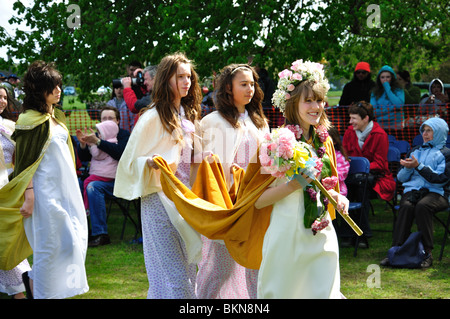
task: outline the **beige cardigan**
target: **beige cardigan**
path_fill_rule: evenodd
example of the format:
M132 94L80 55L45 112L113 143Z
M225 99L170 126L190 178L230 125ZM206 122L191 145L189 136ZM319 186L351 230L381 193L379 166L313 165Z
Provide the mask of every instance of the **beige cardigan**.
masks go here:
M160 176L160 170L151 169L147 164L147 159L153 157L153 155L158 154L162 156L174 172L176 171L180 158L182 143L176 143L171 134L166 131L163 126L156 108L151 108L141 115L134 128L130 136L129 140L118 164L114 189L114 196L130 200L161 191Z
M232 125L221 116L218 111L214 111L203 118L200 123L202 136L202 146L203 152L210 151L218 156L222 165L224 171L228 189L230 189L233 182L230 170L236 155L237 151L245 132L246 128L250 135L257 140L259 145L265 133L270 131L268 125L264 129L259 129L255 126L250 117L247 116L239 128L233 128ZM257 149L254 150L256 155Z

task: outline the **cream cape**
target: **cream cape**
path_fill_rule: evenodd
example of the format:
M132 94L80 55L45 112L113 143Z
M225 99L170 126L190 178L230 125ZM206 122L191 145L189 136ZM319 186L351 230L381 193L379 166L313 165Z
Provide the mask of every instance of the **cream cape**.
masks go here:
M41 161L50 142L51 136L51 130L49 130L46 142L38 157L33 164L22 171L0 190L0 269L5 270L9 270L14 268L21 262L32 254L32 250L27 240L23 224L23 218L20 213L20 209L24 201L24 193ZM32 110L28 110L20 115L16 123L16 130L31 130L44 123L49 120L53 116L47 113L45 114ZM67 142L73 159L75 169L75 161L74 152L70 137ZM61 120L54 117L55 120L68 132L67 128Z
M182 147L181 143L176 143L171 134L166 131L163 126L156 108L151 108L141 115L131 134L125 149L118 164L114 189L114 196L129 200L133 200L153 193L161 191L160 176L160 171L150 168L147 164L147 159L157 154L164 158L166 162L170 165L172 170L175 171L179 161Z
M267 125L264 129L259 129L255 126L250 117L246 117L243 122L243 126L245 127L233 128L231 124L221 116L217 110L205 116L201 121L202 145L203 152L209 151L218 156L224 171L227 187L230 188L233 183L232 177L230 173L230 168L234 161L238 149L246 129L247 129L249 134L260 144L265 132L269 132L269 128ZM255 154L257 150L250 150L251 154Z
M193 263L197 262L201 257L201 248L202 244L200 235L188 224L178 212L173 202L168 199L162 191L160 179L161 170L157 170L150 168L147 164L147 159L152 157L157 154L161 156L170 167L171 171L176 171L180 158L181 151L183 147L182 143L176 143L171 134L166 131L163 126L156 108L151 108L141 115L132 132L126 147L118 164L114 189L114 196L130 200L142 197L153 193L157 193L172 223L179 233L185 244L188 262Z

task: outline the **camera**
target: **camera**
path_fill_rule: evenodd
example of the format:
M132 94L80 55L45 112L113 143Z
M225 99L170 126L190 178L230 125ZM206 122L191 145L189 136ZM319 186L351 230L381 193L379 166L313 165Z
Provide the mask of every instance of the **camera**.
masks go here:
M138 72L136 78L132 78L132 85L144 87L144 78L142 72ZM122 82L122 78L120 79L114 79L112 80L113 88L119 88L123 86Z

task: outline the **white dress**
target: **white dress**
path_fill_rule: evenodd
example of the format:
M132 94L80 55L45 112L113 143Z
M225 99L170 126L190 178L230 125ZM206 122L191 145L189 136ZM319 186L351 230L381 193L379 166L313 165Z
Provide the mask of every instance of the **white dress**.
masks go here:
M339 254L337 238L331 220L328 227L313 235L311 228L306 229L303 222L304 214L304 204L303 191L301 188L274 204L269 227L265 235L263 245L263 255L258 277L258 285L257 290L258 298L275 299L284 299L297 298L314 299L341 298L340 289ZM287 182L283 179L279 179L272 184Z
M51 141L33 177L33 185L35 197L34 208L32 216L24 220L24 225L27 238L33 251L33 266L29 275L33 280L33 295L34 299L66 298L87 292L88 288L85 266L85 261L87 246L88 232L87 221L82 198L70 151L67 144L68 135L65 129L59 125L52 129Z

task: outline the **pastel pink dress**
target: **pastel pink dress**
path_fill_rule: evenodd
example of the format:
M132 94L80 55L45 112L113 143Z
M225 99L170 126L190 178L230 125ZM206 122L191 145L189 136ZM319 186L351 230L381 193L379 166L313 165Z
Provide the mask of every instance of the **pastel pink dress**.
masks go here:
M257 296L257 288L258 270L248 269L240 265L234 261L223 242L212 240L202 236L203 243L202 252L202 259L198 266L196 293L199 299L255 299ZM247 112L240 117L241 128L245 130L236 151L234 159L234 163L245 169L254 155L258 145L258 138L249 132L249 126L254 126L251 128L254 132L256 128L249 118Z

